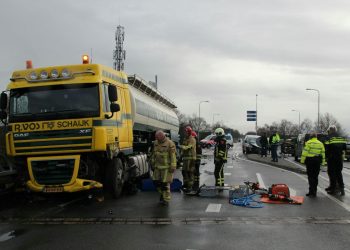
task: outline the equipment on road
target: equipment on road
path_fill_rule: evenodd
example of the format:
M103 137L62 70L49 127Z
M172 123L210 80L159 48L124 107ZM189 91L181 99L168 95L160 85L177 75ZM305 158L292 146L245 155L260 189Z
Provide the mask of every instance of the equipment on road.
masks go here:
M268 189L268 193L262 194L261 195L261 202L267 203L280 204L296 204L300 205L303 203L304 197L300 196L290 196L290 192L289 187L285 184L272 184L270 188Z
M135 183L141 178L150 174L147 154L154 138L154 131L160 129L167 133L172 141L178 142L179 121L175 109L175 104L147 82L135 75L128 76L123 72L98 64L88 64L89 60L85 57L84 64L36 68L30 68L14 72L7 87L7 91L1 94L0 119L5 122L5 127L9 128L5 136L7 155L13 158L17 169L27 187L34 192L75 192L99 188L107 188L116 197L120 196L123 188L135 190Z

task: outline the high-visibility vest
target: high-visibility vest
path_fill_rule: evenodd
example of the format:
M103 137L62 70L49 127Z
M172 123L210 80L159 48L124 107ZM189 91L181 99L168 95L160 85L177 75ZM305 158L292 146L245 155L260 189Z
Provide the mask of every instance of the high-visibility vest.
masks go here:
M325 148L322 142L321 142L316 138L314 137L307 141L304 148L303 149L301 159L301 163L304 163L307 157L321 157L322 163L323 166L325 163Z
M278 134L276 133L277 134L273 135L272 140L271 144L272 142L272 144L276 144L280 142L280 138Z

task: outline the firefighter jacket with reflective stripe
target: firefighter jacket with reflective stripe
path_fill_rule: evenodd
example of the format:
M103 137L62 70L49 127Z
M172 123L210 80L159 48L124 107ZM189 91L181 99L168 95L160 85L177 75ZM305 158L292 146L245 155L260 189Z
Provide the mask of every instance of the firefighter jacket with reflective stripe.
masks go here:
M342 160L343 158L343 154L344 154L346 150L346 146L347 140L334 134L335 135L331 135L325 142L326 158L328 160Z
M320 157L322 162L321 161L322 165L325 165L325 149L323 143L318 140L318 139L314 137L307 141L304 148L303 149L301 159L301 163L305 163L305 161L307 157Z
M200 162L202 157L202 148L198 142L196 145L196 162Z
M220 137L215 140L216 142L214 152L214 161L228 160L227 159L227 145L225 137Z
M280 138L277 132L276 134L272 136L272 139L271 144L278 144L280 142Z
M182 156L183 160L195 160L196 158L196 141L194 137L190 136L189 136L183 141L183 145L180 146L180 147L182 150Z
M163 142L158 142L157 139L154 143L154 147L151 160L154 167L158 169L166 169L168 168L174 170L176 169L176 150L175 145L170 139L166 138Z

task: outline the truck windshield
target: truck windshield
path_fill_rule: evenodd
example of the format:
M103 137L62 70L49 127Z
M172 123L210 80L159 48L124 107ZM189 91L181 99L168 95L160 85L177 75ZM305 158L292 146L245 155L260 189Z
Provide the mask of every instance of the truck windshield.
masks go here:
M76 84L68 85L64 85L43 86L37 87L13 89L10 93L10 111L9 116L10 122L16 122L51 119L63 119L99 116L99 101L98 84Z

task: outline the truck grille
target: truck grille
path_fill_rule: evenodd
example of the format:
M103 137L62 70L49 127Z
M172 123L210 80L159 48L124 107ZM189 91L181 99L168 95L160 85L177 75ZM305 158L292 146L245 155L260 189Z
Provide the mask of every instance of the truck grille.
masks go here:
M41 185L56 185L65 184L70 182L72 178L74 170L74 166L75 160L73 159L66 159L62 160L57 160L35 161L31 161L31 167L33 175L37 183Z
M43 131L20 133L14 133L13 135L15 150L16 154L39 153L43 153L47 152L49 153L63 151L68 152L73 152L91 149L92 145L92 129L90 128L88 129L60 130L48 131Z

